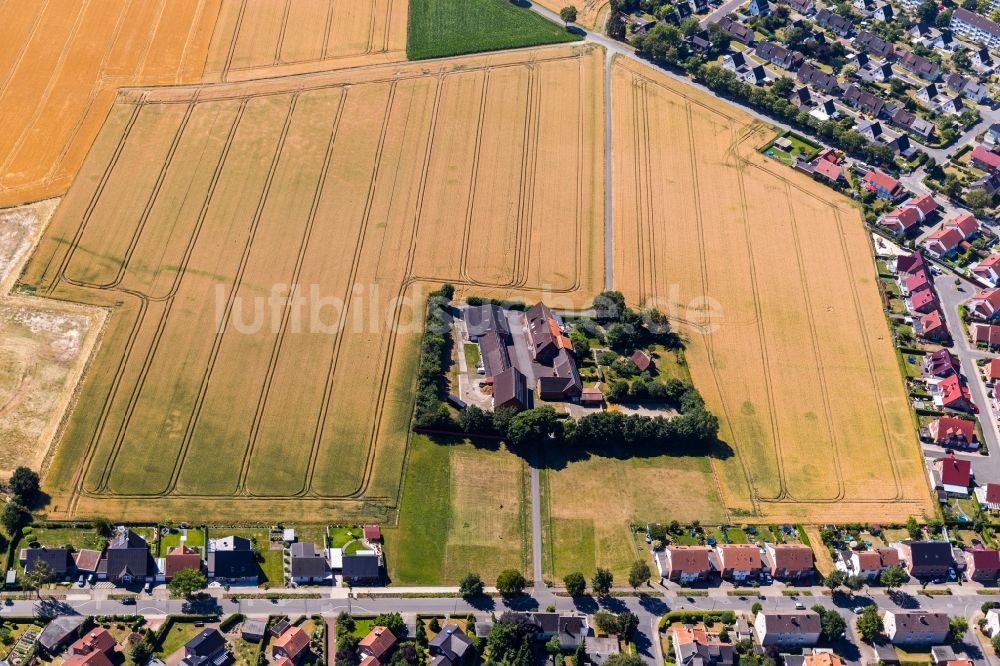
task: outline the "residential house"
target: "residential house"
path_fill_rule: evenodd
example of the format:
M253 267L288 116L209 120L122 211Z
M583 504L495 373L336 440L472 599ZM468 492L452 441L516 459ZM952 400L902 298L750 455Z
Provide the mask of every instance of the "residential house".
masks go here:
M710 557L712 549L706 546L671 546L666 547L662 552L657 553L656 561L661 577L674 582L691 583L704 581L709 575L711 571L711 564Z
M975 264L971 269L972 274L984 282L994 287L1000 284L1000 254L991 254L991 255Z
M197 571L202 571L202 558L199 550L185 545L179 545L169 549L164 559L164 577L168 580L172 579L179 571L186 569L193 569Z
M365 524L362 528L364 542L373 543L380 543L382 540L382 536L379 524Z
M981 508L985 510L1000 511L1000 483L986 483L988 484L976 487L974 492Z
M60 615L51 620L45 627L39 635L37 643L48 655L55 656L61 648L79 636L82 627L89 619L83 615Z
M994 387L1000 379L1000 358L992 358L982 367L984 376L986 380L987 386Z
M792 9L800 14L807 16L811 15L815 10L815 0L779 0L782 4L786 4Z
M764 647L794 648L812 646L818 642L821 631L821 622L819 614L811 610L794 610L784 611L762 610L756 614L754 626L760 645Z
M792 91L789 97L790 100L798 109L803 110L808 107L812 106L813 102L808 87L804 86L797 86Z
M309 652L310 637L304 630L297 626L290 626L271 642L271 651L273 659L289 659L292 663L296 663ZM358 642L359 652L366 655L364 644L368 636ZM386 628L377 627L372 630L380 629L388 633Z
M972 240L980 234L981 230L978 220L970 213L964 212L949 220L945 225L947 227L955 228L961 232L965 240Z
M257 583L260 571L259 566L253 552L250 540L240 536L230 536L219 539L210 539L208 545L207 566L209 578L223 583L236 584Z
M946 576L949 568L954 566L953 554L950 542L946 541L919 541L907 540L894 544L902 561L906 563L905 568L910 575L917 578L934 578Z
M904 157L912 155L914 152L909 139L905 134L901 134L885 143L895 153L904 156Z
M780 67L787 70L795 70L801 65L804 60L804 56L801 52L793 51L773 42L767 41L759 41L755 49L755 52L757 56L776 66Z
M947 349L941 349L925 355L921 367L923 375L941 378L960 373L960 365L956 357Z
M1000 551L979 546L964 551L965 564L966 570L965 575L968 580L979 582L993 586L1000 575Z
M982 102L988 95L988 91L987 87L968 78L957 73L952 73L946 79L946 84L948 89L977 104Z
M934 134L935 128L933 123L901 107L891 115L891 122L896 126L914 133L919 137L926 140Z
M894 645L928 645L945 642L950 629L949 616L944 613L919 610L887 610L883 617L884 632Z
M342 575L345 581L355 584L373 584L381 581L381 567L379 558L374 551L359 551L353 554L343 555L342 560Z
M843 99L845 103L865 114L875 117L879 116L884 106L884 101L879 97L852 84L844 92ZM878 135L868 137L874 139ZM879 134L881 134L881 128L879 128Z
M184 666L222 666L229 658L226 640L218 630L213 628L206 628L196 635L184 645L184 656L180 663Z
M870 17L874 20L884 22L891 22L894 18L894 12L892 6L888 4L881 4L871 11Z
M748 10L751 16L766 15L770 13L770 8L768 0L751 0Z
M849 37L853 31L853 22L850 20L825 8L818 10L815 19L817 24L841 37Z
M655 370L655 363L649 354L641 350L637 350L631 355L630 359L636 366L640 372L650 372Z
M916 335L925 340L936 342L942 342L950 340L950 335L946 324L939 310L934 310L926 314L921 315L914 323L913 328Z
M532 403L526 376L515 367L510 367L497 375L493 376L493 404L494 410L504 408L522 411L529 408Z
M747 61L743 51L732 51L723 56L722 68L735 73L744 69L747 67Z
M949 416L941 416L931 421L927 427L932 442L937 445L948 448L974 448L978 447L975 434L975 422L966 419Z
M940 486L946 494L964 497L968 497L972 474L970 461L958 458L953 454L948 454L934 461L934 468L940 480Z
M931 395L935 406L939 409L946 409L969 412L971 401L968 389L962 382L958 374L954 374L932 382L928 382Z
M983 191L987 196L992 198L1000 189L1000 178L994 173L988 173L981 176L966 188L968 191L979 190Z
M983 344L992 349L1000 346L1000 326L991 324L986 324L975 322L968 325L970 337L977 344Z
M885 83L892 80L895 75L891 64L884 61L880 63L875 63L870 67L869 72L872 79L878 82Z
M64 656L63 666L113 666L109 656L114 650L117 642L107 629L100 627L96 627L70 645Z
M796 77L799 82L809 86L814 89L829 95L839 91L839 84L837 78L832 74L827 73L806 62L796 71Z
M553 360L562 349L573 353L573 344L562 330L561 323L550 309L540 302L530 308L525 314L532 356L536 361L544 362Z
M316 548L315 544L297 541L289 546L289 576L292 582L298 584L310 584L331 582L332 578L332 571L324 550Z
M710 634L704 629L695 628L689 624L672 630L671 638L674 654L674 662L679 666L691 666L728 665L735 664L737 657L732 641L722 642L716 634Z
M958 36L983 45L993 50L1000 48L1000 25L989 19L959 6L953 11L950 21L950 28Z
M894 548L879 547L868 551L856 551L852 553L849 560L851 569L855 574L864 576L869 580L874 580L886 569L894 566L898 566L900 561L898 552Z
M910 311L923 314L927 314L937 309L938 305L936 297L931 289L927 288L911 293L904 301L905 305Z
M995 319L1000 311L1000 289L996 288L981 290L971 297L967 305L967 312L973 316L983 320L988 321Z
M495 377L512 366L507 344L497 331L490 331L478 337L478 344L483 371L486 376Z
M810 115L822 121L838 117L840 113L835 104L832 98L826 98L818 102L815 108L809 112Z
M937 109L941 113L945 113L951 115L958 115L965 109L961 96L957 95L945 96L938 104Z
M986 613L986 625L984 630L987 635L991 637L997 636L1000 632L1000 610L992 609Z
M99 550L86 549L82 549L75 554L74 559L77 572L81 574L86 574L93 577L97 577L102 563L102 558L103 552Z
M973 166L981 170L993 173L1000 171L1000 155L987 149L981 145L977 145L972 151L970 155L970 161Z
M775 579L798 582L805 581L811 579L814 573L813 564L813 554L810 547L800 544L778 544L768 543L766 548L771 574Z
M935 81L939 78L941 73L939 65L930 60L911 51L905 51L899 61L901 67L923 79L930 81Z
M47 566L52 572L56 579L63 579L69 573L71 565L71 559L69 551L65 548L36 547L38 548L24 548L20 550L19 560L25 572L31 572L37 566Z
M894 57L895 51L893 43L883 39L875 34L865 30L861 30L858 34L854 41L859 48L872 55L880 59L885 60Z
M889 271L898 275L901 280L917 273L926 271L926 264L922 255L918 252L913 252L908 254L895 255L888 260L887 265Z
M935 106L937 103L939 92L935 83L930 83L925 86L917 90L915 94L916 99L928 106Z
M871 61L869 56L866 52L860 51L847 54L847 64L849 65L853 64L858 72L868 66Z
M931 234L924 240L923 244L930 256L939 259L949 258L955 255L962 243L965 239L962 233L958 228L951 226L945 226Z
M545 374L549 372L549 366L538 366L538 394L544 400L568 400L581 397L583 386L573 355L565 349L560 349L551 365L551 374Z
M128 584L134 582L145 582L152 574L151 558L146 540L129 529L120 529L116 536L110 541L103 557L103 561L100 565L106 573L107 580L119 584Z
M738 79L742 82L749 85L758 86L762 85L767 79L766 71L762 65L753 65L737 72L736 73Z
M877 169L874 169L867 172L862 179L864 186L868 189L875 192L879 198L890 200L894 200L899 198L904 193L904 189L898 180Z
M716 24L719 28L733 39L745 45L752 45L754 41L755 37L753 29L743 24L726 17L722 17Z
M435 658L430 662L436 666L460 666L471 662L471 658L475 653L472 640L459 626L450 623L444 625L441 629L428 643L429 652Z
M715 552L718 563L717 568L724 579L744 580L759 577L762 568L760 552L756 545L748 544L720 544L716 546Z
M933 286L926 272L921 271L904 279L900 278L899 281L901 285L901 294L906 297L925 289L929 289Z
M882 137L883 131L880 121L874 120L870 121L859 122L855 129L859 133L871 141L879 140Z
M814 170L814 175L822 178L833 184L837 184L844 179L844 170L842 166L826 160L817 160L813 162Z

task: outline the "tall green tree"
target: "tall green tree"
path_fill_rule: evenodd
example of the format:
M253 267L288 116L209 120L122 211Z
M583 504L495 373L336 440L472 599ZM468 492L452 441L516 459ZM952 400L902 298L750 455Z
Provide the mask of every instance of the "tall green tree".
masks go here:
M645 561L637 560L633 564L630 570L629 577L629 584L635 589L649 582L651 575L650 567Z
M32 501L36 498L40 490L40 482L39 475L34 471L24 466L20 466L15 469L8 483L11 491L23 504L30 505Z
M579 572L573 572L564 577L563 582L569 595L574 597L581 596L586 592L586 580L583 574Z
M870 643L877 639L881 634L883 630L883 623L876 606L872 605L867 605L864 609L861 614L857 619L856 626L858 632L865 641Z
M613 574L607 569L598 567L591 581L591 587L596 594L601 595L605 595L609 593L613 584Z
M499 574L496 586L499 593L503 596L513 596L521 593L527 585L527 581L520 571L513 569L506 569Z
M576 7L572 5L564 6L560 11L560 17L564 22L564 24L568 27L570 23L577 21L577 11Z
M205 588L207 584L207 579L204 573L197 569L191 568L186 568L177 572L168 583L168 588L173 595L189 598L196 592Z
M463 598L468 599L478 597L482 595L484 590L484 584L479 574L471 572L465 575L461 580L459 586L459 592Z

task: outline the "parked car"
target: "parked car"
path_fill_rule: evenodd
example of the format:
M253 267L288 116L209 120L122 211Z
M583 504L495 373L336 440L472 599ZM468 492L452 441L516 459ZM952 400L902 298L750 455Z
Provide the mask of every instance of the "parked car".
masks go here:
M864 608L861 606L857 606L852 609L852 610L854 614L859 615L863 613Z

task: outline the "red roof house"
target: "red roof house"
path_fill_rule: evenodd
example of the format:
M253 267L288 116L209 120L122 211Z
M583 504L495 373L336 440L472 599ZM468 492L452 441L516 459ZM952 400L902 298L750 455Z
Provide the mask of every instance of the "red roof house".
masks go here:
M964 552L967 580L992 584L996 582L1000 571L1000 552L982 547L978 547Z
M995 287L1000 283L1000 254L992 254L979 262L971 269L972 273L982 280Z
M922 370L925 375L939 377L943 377L960 372L960 365L955 356L951 354L948 349L940 349L940 350L926 354L922 366Z
M297 661L300 656L304 654L308 647L310 642L309 635L302 629L296 626L292 626L287 629L276 639L271 643L272 651L272 655L275 659L286 658L293 662Z
M929 235L924 241L924 245L930 255L936 258L943 258L955 254L965 237L962 232L958 227L950 226L946 226Z
M924 271L926 265L923 256L918 252L914 252L910 254L899 255L889 261L888 266L891 271L898 274L901 278L907 276Z
M843 167L827 159L819 158L814 163L814 173L819 175L835 183L839 181L843 178L844 171Z
M654 361L652 359L648 354L640 350L636 350L631 356L631 360L639 369L641 373L655 367Z
M1000 377L1000 359L996 358L992 358L984 365L984 376L988 382L996 382Z
M900 183L894 178L876 169L874 169L865 174L862 180L866 188L875 192L880 198L889 199L895 199L902 195L904 190Z
M982 170L993 171L1000 169L1000 155L990 151L981 145L977 145L971 153L970 160L973 166Z
M969 313L985 320L989 320L995 318L1000 310L1000 289L995 288L980 291L969 300L967 309Z
M904 280L903 281L903 292L905 296L925 288L930 288L931 284L930 280L925 271L921 270L911 275Z
M932 421L928 426L928 430L934 443L945 447L970 447L975 445L975 422L960 418L947 416L942 416Z
M979 486L974 490L981 507L985 509L1000 510L1000 484L996 483L988 483L984 486Z
M202 562L200 553L197 549L181 545L171 548L168 552L164 559L165 573L165 578L169 580L181 570L190 568L201 571Z
M912 293L904 300L909 309L917 313L926 314L937 308L937 301L935 296L931 289L925 288Z
M968 460L958 459L953 454L949 454L934 461L934 467L940 478L940 484L947 493L967 496L969 486L971 482L971 464Z
M915 323L914 332L923 339L931 341L942 341L950 338L948 330L938 310L934 310L926 314L923 314Z
M63 664L70 666L112 666L108 655L118 643L106 628L97 627L73 643L67 650Z
M977 343L983 343L990 347L1000 346L1000 325L977 323L973 323L968 326L971 339Z
M931 393L936 407L960 411L969 411L970 397L967 387L963 385L958 374L953 374L940 380L935 384L931 386Z
M371 542L380 542L382 538L380 528L380 526L376 524L368 524L363 526L363 532L364 540Z
M365 637L360 640L358 644L359 650L362 655L370 655L380 660L392 649L396 642L396 638L392 632L385 627L375 625Z
M980 230L980 226L978 220L971 214L966 212L959 215L945 224L946 227L952 227L957 229L963 234L963 238L967 240L975 236Z
M922 221L938 209L938 205L936 201L931 195L923 194L912 198L905 202L904 206L915 208L918 212Z

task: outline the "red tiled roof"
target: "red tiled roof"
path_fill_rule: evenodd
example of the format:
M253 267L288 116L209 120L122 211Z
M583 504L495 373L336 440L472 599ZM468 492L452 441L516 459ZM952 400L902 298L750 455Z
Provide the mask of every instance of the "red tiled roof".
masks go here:
M905 231L918 223L920 219L919 213L917 209L912 207L899 207L888 213L883 218L883 224L887 226L899 226Z
M1000 553L996 550L984 548L976 548L967 551L974 565L977 569L981 568L990 569L1000 569Z
M958 459L953 455L947 455L935 461L941 476L942 484L964 487L968 487L971 480L971 463L967 460Z
M741 571L749 571L753 569L759 569L761 566L760 552L757 546L746 544L721 544L716 547L723 570L724 569L731 569Z
M935 442L939 443L951 439L960 439L970 443L973 441L975 426L973 422L959 418L946 416L942 416L934 420L931 424L930 430L934 436Z
M899 187L899 183L896 179L876 169L870 171L864 176L863 181L882 188L890 192Z
M385 627L379 626L375 626L365 637L360 640L358 644L360 648L364 648L366 652L380 658L390 650L395 643L396 639L393 633Z
M904 285L907 291L910 292L916 291L923 287L929 286L929 279L926 273L922 270L912 274L905 280Z
M920 320L920 334L926 336L936 331L944 326L940 313L936 310L921 316Z
M947 226L958 228L963 235L963 238L967 238L979 229L979 224L977 219L970 213L964 213L947 222Z
M949 406L966 398L966 394L962 387L960 379L956 373L942 379L938 384L938 388L942 396L942 405Z
M987 483L985 487L985 495L987 503L994 504L1000 504L1000 483Z
M833 181L839 180L843 175L843 168L828 159L820 158L815 161L814 168L815 172Z
M1000 359L993 358L986 364L985 375L988 380L993 381L1000 378Z
M979 262L978 267L992 267L999 263L1000 263L1000 254L991 254L986 258Z
M970 157L971 159L982 163L993 169L1000 168L1000 155L992 152L980 145L977 145L973 150Z
M652 364L652 359L645 352L638 350L631 355L631 361L638 367L640 371L646 371Z
M969 329L975 342L982 342L992 346L1000 344L1000 326L996 325L979 323L971 323Z
M276 640L272 642L272 648L281 648L290 658L294 658L299 654L309 645L310 640L308 635L304 630L299 627L291 627L283 633Z
M912 293L909 298L913 308L918 309L932 303L936 302L936 298L929 288L925 288Z
M371 655L366 655L360 662L359 666L381 666L378 659ZM279 664L277 663L272 666L279 666ZM291 663L289 661L289 666Z
M938 244L947 251L954 249L964 240L964 236L961 230L955 227L947 226L934 232L927 237L925 243L929 248L933 244Z
M905 206L912 206L916 208L925 216L936 210L938 207L937 201L930 195L924 194L912 198L906 201Z
M869 571L879 569L881 566L881 558L878 552L872 551L865 551L855 553L858 559L859 568L864 571Z
M805 571L813 569L813 554L811 548L805 545L791 544L776 544L770 547L773 552L773 560L772 564L775 568L784 569L791 571Z
M363 526L363 530L364 538L369 541L381 541L381 535L380 526L376 524L368 524Z
M701 546L669 546L665 549L669 554L669 562L671 571L692 572L692 573L709 571L710 566L709 559L710 548Z
M970 298L970 307L974 309L980 314L988 317L993 315L1000 307L1000 289L995 288L980 291Z
M885 547L879 547L875 549L879 554L881 558L881 563L883 567L889 567L898 565L900 562L899 552L893 548Z
M169 578L175 575L180 571L188 568L197 570L201 570L201 557L198 550L185 546L177 546L170 549L165 557L165 576Z
M897 256L895 262L896 271L898 272L911 274L925 266L923 255L918 252L914 252L910 254L905 254Z

